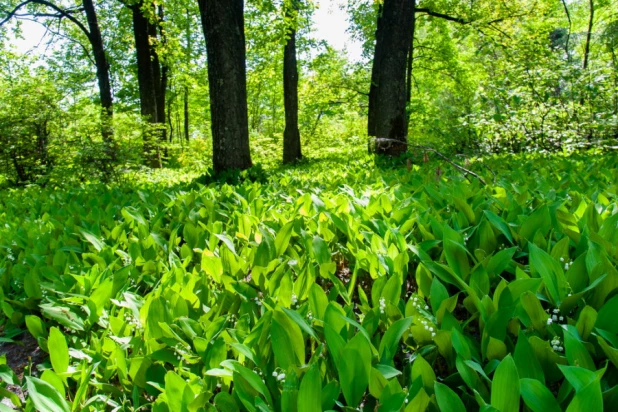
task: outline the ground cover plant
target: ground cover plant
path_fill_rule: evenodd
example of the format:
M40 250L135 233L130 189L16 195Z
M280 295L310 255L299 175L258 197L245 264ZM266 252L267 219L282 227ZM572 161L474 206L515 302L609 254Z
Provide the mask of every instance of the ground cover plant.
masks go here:
M0 358L0 395L29 411L109 410L128 411L342 410L545 411L614 410L617 406L618 329L617 214L618 157L609 154L505 155L471 161L468 166L486 179L486 186L440 162L416 163L376 160L360 151L339 148L294 167L243 172L229 183L195 176L138 179L123 184L5 191L0 197L0 262L3 345L32 336L42 353L17 375L10 367L14 359ZM17 386L28 392L25 401L15 394Z

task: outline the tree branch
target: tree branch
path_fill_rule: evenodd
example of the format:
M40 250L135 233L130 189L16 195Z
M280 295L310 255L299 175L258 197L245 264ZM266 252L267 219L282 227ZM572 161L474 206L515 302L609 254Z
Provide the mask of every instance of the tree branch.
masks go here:
M431 16L441 18L446 20L455 22L461 24L469 24L470 22L462 18L452 16L437 12L431 10L427 8L416 8L415 11L419 13L425 13Z
M4 20L0 21L0 26L4 25L7 22L13 17L14 17L21 8L29 4L39 4L50 8L56 11L60 18L64 17L68 19L73 23L90 39L91 35L87 28L77 19L70 14L80 10L79 9L65 10L46 0L25 0L14 8L7 16ZM48 17L56 17L55 15L51 15Z
M413 145L408 143L393 139L383 138L374 138L370 140L372 140L377 144L384 142L389 143L394 143L400 145L405 145L409 147L420 149L431 152L435 153L439 157L445 161L450 164L456 169L463 173L467 179L469 174L477 179L485 186L487 185L486 181L476 173L467 169L460 165L455 163L445 155L437 150L431 147L422 145Z

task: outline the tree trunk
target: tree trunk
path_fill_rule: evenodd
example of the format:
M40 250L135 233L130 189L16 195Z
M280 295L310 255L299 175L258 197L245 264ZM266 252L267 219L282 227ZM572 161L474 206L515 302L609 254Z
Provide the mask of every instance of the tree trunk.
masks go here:
M412 0L384 0L383 9L376 42L376 55L374 61L374 81L372 81L373 95L373 123L374 129L372 135L378 138L375 150L378 154L399 155L407 151L407 136L408 132L406 108L407 90L406 84L407 60L411 37L412 21L410 17L412 9ZM386 144L379 139L399 140L403 144L391 143ZM370 95L370 105L372 100Z
M410 44L408 54L407 80L407 103L411 102L412 91L413 73L414 49L415 32L416 24L416 6L414 0L411 3L411 12L410 16L411 20L411 33Z
M131 6L136 50L137 66L137 74L139 90L141 115L151 124L156 124L158 119L157 110L157 82L153 71L154 65L151 60L150 29L150 24L142 9L142 2ZM144 142L144 153L147 164L151 167L156 168L161 167L161 163L159 159L157 143L157 138L153 134L154 128L147 128L144 132L143 138Z
M190 133L189 104L189 93L188 86L185 86L184 91L184 133L185 139L188 143L190 139Z
M372 68L371 80L369 96L368 113L368 135L376 137L376 106L377 86L383 51L383 42L381 39L383 31L382 26L383 5L381 3L378 9L376 39L376 43Z
M186 40L186 50L185 54L186 60L186 67L190 70L192 55L192 47L191 34L192 30L190 22L191 22L191 16L189 8L187 6L186 13L186 19L187 21L185 34ZM184 134L185 139L188 143L190 139L190 129L189 106L189 87L185 83L184 90Z
M136 49L138 83L139 87L141 115L153 126L144 132L144 152L147 164L151 167L156 168L162 167L160 142L166 142L166 120L165 113L166 107L167 67L161 64L159 57L150 39L158 37L157 24L151 22L143 9L143 2L131 6L133 18L133 25ZM160 8L158 16L162 17L162 12Z
M151 55L151 63L153 67L153 72L155 80L155 84L156 88L155 93L157 108L157 123L163 126L161 140L166 142L166 130L165 126L166 120L166 96L169 74L169 67L162 63L154 47L151 45L150 49ZM156 38L159 36L164 47L167 40L160 25L151 23L149 27L150 35L151 38ZM158 6L158 14L159 22L163 21L164 15L162 6Z
M589 59L591 40L593 26L594 18L594 13L595 9L594 4L594 0L589 0L589 6L590 10L589 15L589 22L586 40L585 47L584 56L583 69L586 70L589 64Z
M107 157L112 161L116 159L116 150L113 133L114 134L112 121L113 113L113 102L109 70L109 64L105 52L104 44L98 22L96 11L94 5L93 0L83 0L82 3L86 15L89 31L88 37L92 47L95 62L97 78L102 109L101 117L102 129L102 136L106 145Z
M284 49L284 62L283 67L285 122L283 160L284 163L290 163L302 159L300 135L298 124L298 74L296 50L296 17L298 10L295 0L291 0L294 4L287 5L286 16L289 21L290 26L288 30L288 39Z
M244 0L198 0L203 30L207 45L211 116L211 126L213 138L213 164L215 172L231 169L246 169L252 166L249 143L247 101L245 36L244 31Z

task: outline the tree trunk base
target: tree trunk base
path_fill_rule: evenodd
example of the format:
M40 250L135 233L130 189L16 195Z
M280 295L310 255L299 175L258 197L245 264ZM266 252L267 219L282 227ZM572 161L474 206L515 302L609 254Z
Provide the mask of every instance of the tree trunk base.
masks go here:
M381 155L385 155L393 157L397 157L403 154L407 153L408 147L407 143L403 141L399 142L394 141L391 139L386 139L377 138L369 140L369 154L373 153Z

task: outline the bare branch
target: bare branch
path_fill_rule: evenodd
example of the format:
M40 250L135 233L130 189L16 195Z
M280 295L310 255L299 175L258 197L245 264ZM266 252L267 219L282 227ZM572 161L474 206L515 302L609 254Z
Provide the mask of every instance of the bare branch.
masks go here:
M395 143L401 145L405 145L413 148L420 149L434 153L439 157L445 161L464 174L465 177L472 176L477 179L485 186L487 185L486 181L476 173L467 169L459 164L455 163L445 155L437 150L431 147L422 145L414 145L394 139L382 138L374 138L370 140L372 140L377 144L383 142L391 143Z
M431 16L444 19L445 20L452 21L461 24L469 24L470 22L462 18L452 16L437 12L427 8L415 8L416 12L423 13L425 13Z
M73 8L67 10L63 9L52 3L46 0L25 0L14 8L11 12L10 11L4 20L0 21L0 26L4 25L7 22L16 15L19 10L29 4L39 4L50 8L56 11L60 18L65 17L73 23L90 39L91 35L87 28L78 20L71 14L80 10ZM48 17L56 17L55 15L51 15Z

